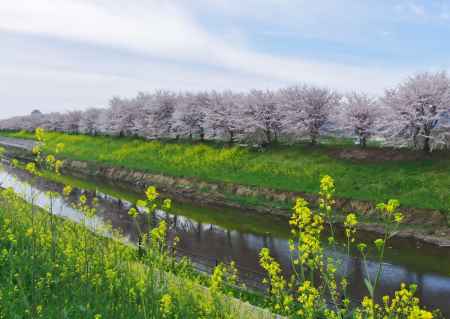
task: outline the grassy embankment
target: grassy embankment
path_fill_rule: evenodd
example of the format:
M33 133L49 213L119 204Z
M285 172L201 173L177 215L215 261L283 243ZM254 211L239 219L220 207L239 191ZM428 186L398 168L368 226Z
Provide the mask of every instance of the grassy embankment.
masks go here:
M317 179L326 174L334 176L337 187L336 197L383 202L390 198L396 198L405 206L419 208L437 209L443 212L450 212L450 156L440 156L410 160L391 161L387 160L371 161L360 161L339 159L332 155L334 150L345 148L351 149L357 147L349 145L322 145L314 148L308 145L282 146L274 146L263 152L253 151L238 147L225 147L216 144L202 143L146 141L129 138L97 137L56 133L46 133L48 142L46 147L53 150L57 143L64 143L65 147L61 157L87 161L94 161L105 165L118 166L141 171L166 174L174 176L195 177L208 181L230 182L243 185L253 185L289 191L312 193L318 193ZM33 138L31 133L17 132L19 133L1 133L12 137Z
M102 226L96 229L95 234L82 225L59 218L24 201L11 191L0 190L0 318L91 318L95 319L110 318L226 318L259 318L268 314L237 301L230 299L218 291L209 291L198 284L206 279L192 274L188 267L172 262L166 253L150 254L140 258L134 247L123 244L118 234L114 235L114 239L103 237L102 233L111 237L111 228ZM177 277L161 270L169 268L167 262L172 263ZM92 211L86 210L87 220Z

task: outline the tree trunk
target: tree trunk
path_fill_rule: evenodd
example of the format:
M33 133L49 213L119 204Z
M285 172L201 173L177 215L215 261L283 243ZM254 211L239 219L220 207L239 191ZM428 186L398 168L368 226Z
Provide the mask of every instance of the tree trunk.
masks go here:
M311 145L317 145L317 135L315 133L311 133L313 134L310 134L311 141Z
M233 144L234 140L234 133L231 131L229 131L229 137L230 135L229 142L230 145Z
M366 148L367 144L367 138L365 137L361 137L360 140L360 144L361 148Z
M417 138L420 131L419 128L415 128L415 130L413 134L413 140L414 148L417 149L418 147L417 143L418 144Z
M271 131L270 130L266 130L265 133L267 141L267 143L268 145L272 143Z
M200 128L200 141L202 141L203 143L205 135L204 130L203 128Z
M430 138L432 129L431 126L425 125L423 130L425 135L424 140L423 151L428 154L429 153L431 153L431 145L430 145L431 140Z
M423 151L428 154L429 153L431 152L430 142L430 138L427 136L426 138L425 136L424 142Z

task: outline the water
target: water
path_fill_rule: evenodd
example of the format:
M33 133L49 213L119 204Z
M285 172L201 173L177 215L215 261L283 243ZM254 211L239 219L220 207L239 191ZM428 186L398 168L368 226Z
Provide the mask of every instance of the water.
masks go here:
M218 207L205 206L198 204L174 202L173 209L170 214L159 210L155 216L154 223L161 219L169 221L172 235L176 233L180 238L179 253L189 256L200 269L208 271L219 261L235 260L243 278L250 287L263 288L260 282L263 274L258 264L258 254L262 247L269 247L272 254L281 264L285 273L289 274L290 266L288 244L289 231L286 219ZM450 318L450 248L438 248L411 240L399 240L395 239L387 251L383 273L379 287L380 295L391 294L403 283L415 283L419 285L418 296L429 309L439 308L446 316ZM41 178L36 181L35 186L39 193L37 204L41 206L48 204L48 199L44 193L49 190L61 192L63 186L60 182L72 184L76 187L71 199L58 198L54 206L57 214L77 221L81 220L81 213L70 206L82 192L89 196L97 196L99 200L98 216L91 223L111 223L114 228L121 230L130 241L136 241L136 229L133 221L127 213L132 203L142 196L127 190L119 185L113 185L95 180L87 180L70 177L59 177L60 181L56 182ZM352 298L358 300L368 293L363 283L364 273L364 265L357 252L349 258L341 245L336 251L327 248L326 253L340 259L350 282L349 293ZM18 192L24 193L29 192L29 175L22 171L6 167L0 174L0 181L3 187L12 187ZM372 258L368 259L368 270L373 279L378 268L378 263ZM373 234L360 232L358 240L370 243L376 238Z

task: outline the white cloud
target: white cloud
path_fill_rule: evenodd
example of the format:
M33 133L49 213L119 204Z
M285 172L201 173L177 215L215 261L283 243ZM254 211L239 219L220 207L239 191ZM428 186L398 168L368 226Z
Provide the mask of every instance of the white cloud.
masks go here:
M423 6L413 3L408 3L408 8L411 12L417 16L421 17L425 17L427 13L426 12L425 8Z
M448 1L429 1L407 0L399 3L395 5L395 9L401 16L418 21L424 21L432 23L448 22L450 15L450 9Z
M0 28L5 30L39 34L45 34L63 38L117 46L121 47L169 57L180 57L180 50L184 51L183 58L192 58L199 54L198 49L209 42L208 35L201 30L179 9L164 2L150 1L140 7L133 6L132 1L122 4L127 6L126 10L112 5L106 6L93 1L55 0L17 0L0 2Z
M291 58L282 58L250 50L232 43L227 43L205 31L183 7L161 1L147 1L145 5L134 1L126 2L126 8L121 8L119 4L125 5L125 2L113 2L58 0L17 0L0 2L0 29L20 32L51 35L56 37L125 48L173 61L205 64L251 74L267 76L282 81L311 81L347 89L354 86L360 86L362 78L368 82L362 89L378 90L394 79L397 72L386 72L377 69L365 68Z
M0 118L26 114L36 108L44 112L51 112L85 108L95 106L102 107L107 105L109 99L114 95L125 96L133 96L139 91L149 91L154 89L191 90L199 91L206 89L229 88L236 90L248 90L255 86L269 88L279 87L283 83L262 77L258 77L220 71L192 69L163 62L135 62L127 58L122 59L123 65L119 68L112 66L110 70L106 70L90 65L86 67L80 64L64 63L59 55L55 54L49 58L57 61L58 67L52 67L47 64L21 63L10 65L0 60L0 84ZM73 57L68 55L69 60Z

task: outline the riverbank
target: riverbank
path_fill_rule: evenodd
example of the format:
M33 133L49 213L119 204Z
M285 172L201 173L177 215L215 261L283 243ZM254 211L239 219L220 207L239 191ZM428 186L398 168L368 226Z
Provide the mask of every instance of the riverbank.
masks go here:
M65 316L73 318L146 318L150 317L165 318L198 318L202 316L214 318L228 315L234 318L274 318L269 312L203 287L195 278L182 270L176 275L170 272L161 272L160 269L169 269L145 258L140 258L134 247L125 244L107 228L94 224L82 222L76 223L49 213L36 206L31 205L9 190L0 189L0 252L0 275L1 281L0 316L7 318L13 317L54 318ZM95 232L87 229L85 225L95 228Z
M280 190L275 188L237 184L230 181L212 182L196 177L179 177L162 174L149 173L119 166L120 161L113 165L106 160L90 161L71 160L70 157L82 157L87 156L84 152L76 153L76 150L82 150L86 146L76 146L76 139L96 139L91 137L79 136L63 136L59 133L51 143L71 141L66 152L61 155L66 158L63 169L65 173L86 178L90 177L103 178L132 187L137 191L141 191L149 185L154 185L171 197L181 200L201 202L207 204L220 205L242 209L250 209L263 214L272 214L288 216L294 200L299 196L304 197L310 202L316 202L316 196L310 193ZM405 215L404 225L396 236L407 238L413 238L440 246L450 246L450 230L445 212L437 209L423 208L413 208L403 205L402 210ZM375 208L376 202L341 197L336 200L337 211L348 212L357 212L362 222L360 228L374 232L380 232L382 228L377 223L377 216ZM32 155L25 148L9 145L8 150L9 156L31 160ZM112 144L110 152L102 153L107 155L115 150L116 139L109 139ZM444 165L445 159L436 160L437 165ZM141 143L154 143L150 142L137 141ZM137 142L128 140L131 144ZM98 139L108 139L102 137Z

